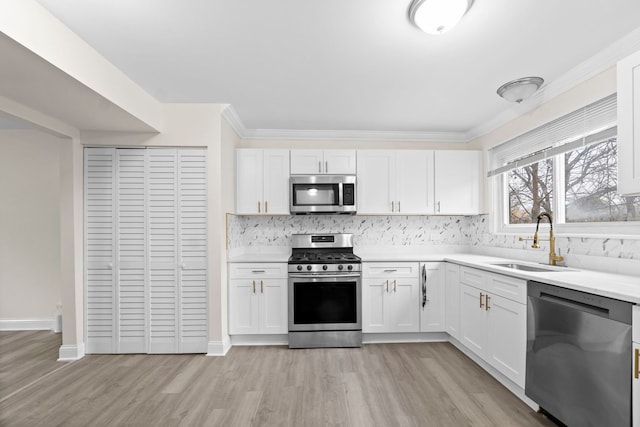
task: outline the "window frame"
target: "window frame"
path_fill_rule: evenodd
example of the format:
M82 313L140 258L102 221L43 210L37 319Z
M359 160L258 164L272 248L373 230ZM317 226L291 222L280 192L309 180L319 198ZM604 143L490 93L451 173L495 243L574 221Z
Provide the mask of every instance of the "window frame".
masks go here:
M554 231L556 236L571 237L599 237L640 239L640 221L598 222L565 223L565 214L564 209L560 210L558 206L564 206L565 200L565 192L557 190L563 188L564 180L564 162L560 160L564 153L553 155L553 211ZM532 234L535 229L532 224L509 224L509 192L507 175L508 170L489 178L492 182L491 186L493 212L495 212L494 219L492 223L493 232L497 234L514 235Z

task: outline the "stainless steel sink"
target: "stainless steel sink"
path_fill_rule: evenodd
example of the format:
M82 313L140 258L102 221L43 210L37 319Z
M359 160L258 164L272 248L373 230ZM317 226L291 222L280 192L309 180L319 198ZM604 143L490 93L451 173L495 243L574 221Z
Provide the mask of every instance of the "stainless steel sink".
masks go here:
M571 271L564 267L540 266L536 266L528 264L514 263L496 263L491 265L507 268L531 272L552 272Z

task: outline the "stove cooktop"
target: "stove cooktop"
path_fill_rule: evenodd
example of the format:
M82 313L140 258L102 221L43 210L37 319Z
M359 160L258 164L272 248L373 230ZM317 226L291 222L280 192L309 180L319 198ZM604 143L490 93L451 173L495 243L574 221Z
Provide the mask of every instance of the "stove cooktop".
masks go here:
M290 263L320 263L324 264L341 263L361 263L361 258L351 253L329 252L320 253L318 252L299 252L293 253L289 260Z

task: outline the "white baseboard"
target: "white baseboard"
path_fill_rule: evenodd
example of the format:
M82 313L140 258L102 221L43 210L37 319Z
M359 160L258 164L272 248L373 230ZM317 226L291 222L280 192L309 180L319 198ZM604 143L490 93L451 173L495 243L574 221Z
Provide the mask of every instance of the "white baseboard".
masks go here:
M236 346L260 346L283 345L288 345L288 334L257 334L255 335L235 335L231 337L231 345Z
M225 336L222 341L209 341L207 348L207 356L225 356L231 347L231 342L229 336Z
M14 331L37 330L50 330L54 332L60 332L58 319L55 316L50 318L28 319L0 319L0 331Z
M82 358L85 354L85 350L84 343L79 344L67 345L62 345L59 349L59 356L58 361L74 361Z

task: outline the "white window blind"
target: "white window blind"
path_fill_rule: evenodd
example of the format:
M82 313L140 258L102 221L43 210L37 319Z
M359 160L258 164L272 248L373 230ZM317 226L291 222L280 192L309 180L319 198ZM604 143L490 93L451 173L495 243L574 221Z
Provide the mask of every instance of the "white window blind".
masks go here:
M523 166L537 162L545 158L569 151L581 146L599 142L617 135L616 123L617 119L617 94L609 96L550 122L503 143L489 150L490 158L490 169L488 173L489 177Z

